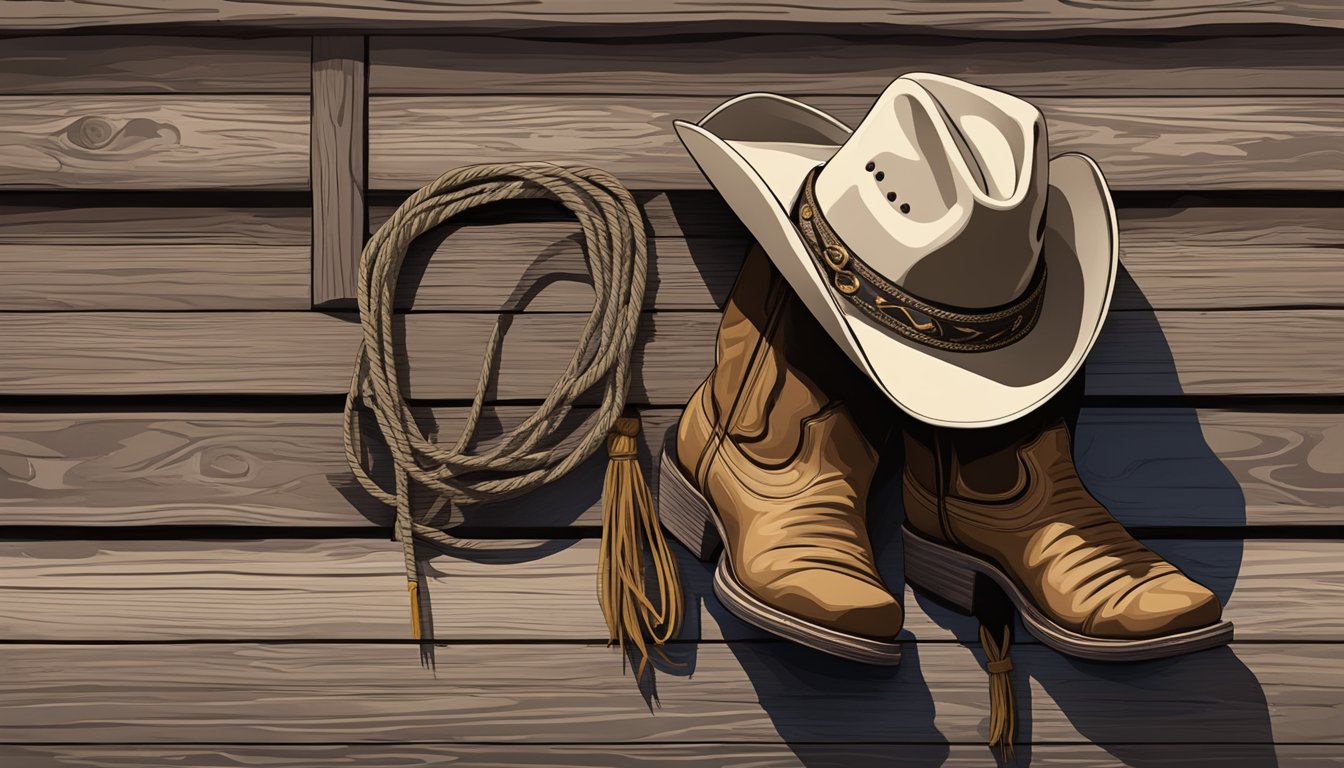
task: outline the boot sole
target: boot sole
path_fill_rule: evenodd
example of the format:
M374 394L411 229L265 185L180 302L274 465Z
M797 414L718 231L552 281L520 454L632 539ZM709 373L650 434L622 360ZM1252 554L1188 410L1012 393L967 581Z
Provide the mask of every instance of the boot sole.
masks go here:
M892 666L900 664L901 644L840 632L792 615L770 606L754 596L733 575L730 552L723 545L722 525L717 512L685 475L676 459L674 432L668 438L659 459L658 515L664 527L699 560L708 561L721 549L713 581L714 593L728 610L743 621L773 634L834 656L873 665Z
M972 613L977 591L977 575L990 579L1004 591L1017 609L1027 629L1044 644L1061 653L1083 659L1105 661L1135 661L1165 658L1225 645L1233 639L1233 625L1226 620L1201 628L1159 637L1133 640L1090 637L1065 628L1044 615L997 566L979 558L932 541L903 525L905 577L912 587L966 614Z

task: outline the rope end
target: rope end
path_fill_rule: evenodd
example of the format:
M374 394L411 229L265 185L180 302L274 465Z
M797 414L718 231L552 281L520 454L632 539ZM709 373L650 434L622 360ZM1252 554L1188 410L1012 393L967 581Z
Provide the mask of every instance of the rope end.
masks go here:
M422 639L422 631L418 590L418 584L414 581L408 581L407 586L410 605L410 615L412 634L413 639L418 640Z

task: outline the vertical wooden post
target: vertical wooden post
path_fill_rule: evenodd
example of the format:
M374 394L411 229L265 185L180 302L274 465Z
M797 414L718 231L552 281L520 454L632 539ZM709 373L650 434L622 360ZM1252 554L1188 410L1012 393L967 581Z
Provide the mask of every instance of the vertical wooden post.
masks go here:
M367 227L365 199L366 163L366 42L363 36L315 36L312 42L311 147L310 156L313 205L312 275L312 303L315 308L342 308L355 306L357 266Z

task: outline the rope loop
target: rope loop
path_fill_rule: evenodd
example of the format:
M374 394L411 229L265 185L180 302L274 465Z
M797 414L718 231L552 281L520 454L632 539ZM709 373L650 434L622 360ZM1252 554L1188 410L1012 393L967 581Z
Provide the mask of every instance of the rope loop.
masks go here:
M631 378L631 359L647 276L647 238L638 207L628 190L614 177L598 169L531 162L471 165L444 174L409 197L366 244L359 265L358 304L363 333L345 405L344 432L347 460L356 479L372 496L397 508L396 535L404 547L408 581L417 581L413 539L417 537L441 544L452 537L413 517L409 497L412 482L461 505L498 501L527 493L564 475L597 451L623 409ZM540 407L484 450L471 450L498 357L506 316L499 315L488 339L473 399L461 434L451 446L437 444L422 429L409 406L399 356L394 305L398 277L412 241L430 230L476 208L504 200L550 199L564 206L576 218L583 236L585 258L596 296L572 356ZM370 408L394 460L395 489L384 489L370 477L360 457L359 404ZM562 427L579 397L590 390L600 391L600 404L576 430L577 444L559 445L570 429Z

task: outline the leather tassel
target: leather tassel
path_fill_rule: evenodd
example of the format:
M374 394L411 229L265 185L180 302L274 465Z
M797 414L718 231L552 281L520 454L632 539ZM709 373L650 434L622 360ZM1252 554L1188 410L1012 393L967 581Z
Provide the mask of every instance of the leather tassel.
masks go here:
M991 747L999 747L1005 760L1013 756L1013 743L1016 727L1015 696L1010 675L1013 667L1009 654L1011 630L1006 624L1003 628L1003 639L1001 644L996 643L992 634L985 625L981 624L979 630L980 641L987 657L986 669L989 674L990 718L988 739Z
M640 428L639 419L631 417L619 417L608 434L607 443L609 458L604 485L602 509L602 534L598 570L599 600L608 629L610 641L626 652L626 642L632 643L640 661L635 676L642 680L650 659L650 643L661 658L666 659L660 646L679 632L683 616L683 596L676 560L664 537L660 524L655 515L652 497L639 465L635 438ZM647 593L645 550L651 557L653 575L656 582L656 605Z
M412 635L415 640L420 640L422 637L420 606L418 594L418 584L414 581L408 581L407 585L410 604L410 612Z

